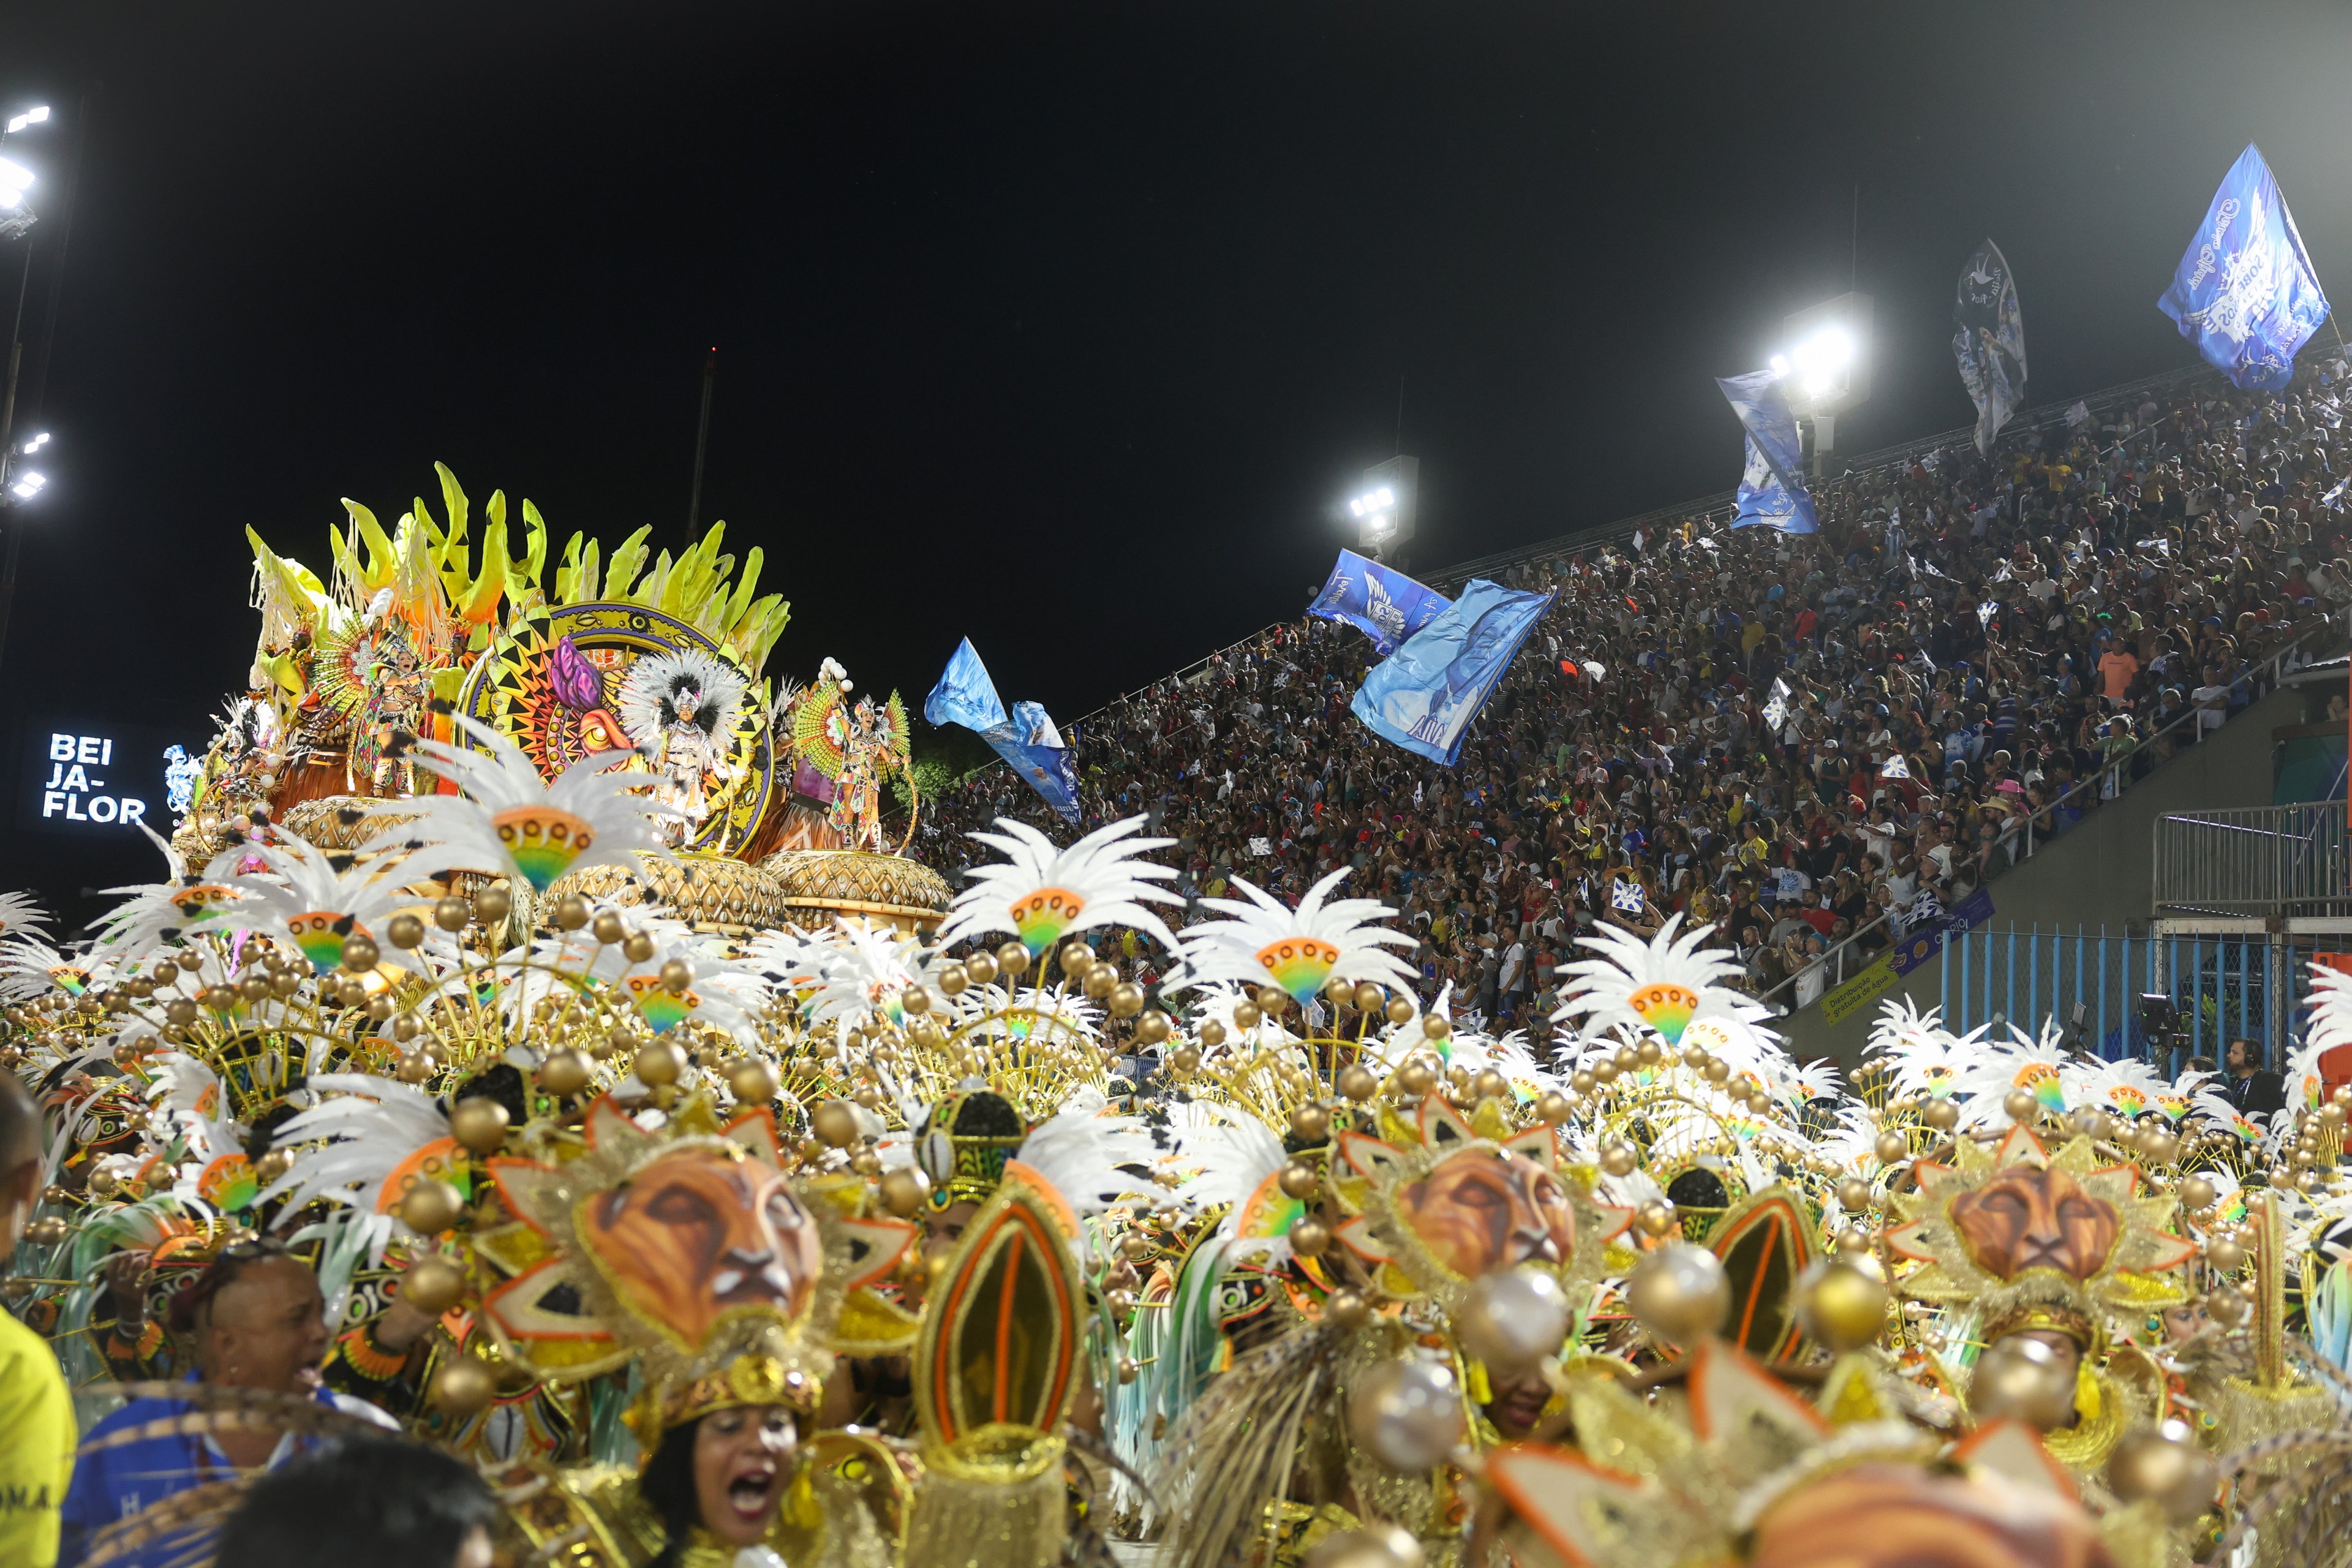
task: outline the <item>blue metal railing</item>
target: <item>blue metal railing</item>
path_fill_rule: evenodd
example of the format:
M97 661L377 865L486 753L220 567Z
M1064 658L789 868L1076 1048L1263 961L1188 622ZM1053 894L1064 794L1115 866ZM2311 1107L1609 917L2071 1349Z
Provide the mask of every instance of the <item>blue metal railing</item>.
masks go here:
M1941 977L1941 1005L1946 1026L1961 1033L1989 1024L1995 1037L2006 1037L2008 1024L2034 1034L2051 1019L2066 1030L2068 1046L2110 1060L2130 1056L2152 1060L2160 1071L2176 1075L2190 1057L2221 1058L2228 1040L2243 1037L2264 1043L2274 1066L2301 1034L2300 1012L2311 992L2310 965L2314 952L2347 951L2352 937L2259 932L2247 935L2110 933L2105 928L2042 931L2033 926L1956 933L1948 939ZM2146 997L2162 997L2163 1014L2153 1020L2141 1004Z

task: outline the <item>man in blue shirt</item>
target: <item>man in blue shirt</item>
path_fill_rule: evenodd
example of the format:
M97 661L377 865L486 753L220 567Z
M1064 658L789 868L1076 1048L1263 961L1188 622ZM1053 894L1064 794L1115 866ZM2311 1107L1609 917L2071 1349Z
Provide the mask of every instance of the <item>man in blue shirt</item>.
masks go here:
M197 1368L188 1381L310 1397L331 1409L390 1429L398 1424L375 1405L324 1388L319 1373L330 1344L323 1297L311 1268L273 1237L250 1237L227 1245L173 1308L173 1325L192 1344ZM144 1437L105 1447L110 1436L199 1408L186 1399L150 1398L134 1401L97 1423L86 1436L63 1510L61 1568L73 1568L89 1553L93 1535L177 1493L245 1472L273 1468L316 1441L268 1427ZM209 1533L210 1526L196 1526L154 1541L138 1552L111 1559L122 1568L153 1568L183 1559Z

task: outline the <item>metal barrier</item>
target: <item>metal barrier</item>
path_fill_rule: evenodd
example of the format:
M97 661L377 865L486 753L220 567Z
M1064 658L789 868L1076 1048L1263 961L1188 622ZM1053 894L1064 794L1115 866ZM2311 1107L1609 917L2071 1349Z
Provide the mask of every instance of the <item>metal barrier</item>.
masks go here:
M2347 807L2341 801L2165 815L2154 823L2154 902L2158 912L2271 915L2352 914L2352 861L2347 861Z
M2346 952L2352 937L2284 933L2217 936L2109 934L2105 929L2042 931L2036 928L1974 931L1947 940L1940 1001L1946 1026L1961 1034L1984 1025L2003 1038L2009 1023L2033 1034L2053 1017L2066 1029L2069 1046L2111 1060L2130 1056L2152 1060L2159 1071L2176 1075L2192 1056L2220 1059L2228 1040L2242 1037L2263 1042L2274 1067L2301 1031L2298 1013L2310 993L2313 953ZM2151 997L2162 999L2160 1008L2142 1006Z

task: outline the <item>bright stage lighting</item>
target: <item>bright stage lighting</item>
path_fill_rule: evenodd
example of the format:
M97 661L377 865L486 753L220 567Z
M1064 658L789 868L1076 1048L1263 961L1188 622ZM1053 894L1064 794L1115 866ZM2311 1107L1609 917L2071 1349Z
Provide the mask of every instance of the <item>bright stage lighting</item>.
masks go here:
M22 451L28 454L38 449L49 441L50 436L46 432L41 432L30 437L22 447Z
M35 177L31 171L5 158L0 158L0 190L21 193L35 184Z
M9 487L12 492L21 500L29 500L38 493L47 484L46 477L37 471L27 471L16 479Z
M1360 519L1377 513L1393 510L1396 501L1394 489L1384 485L1352 499L1349 503L1351 514Z
M33 108L10 119L6 123L6 133L14 133L21 131L31 125L46 121L50 117L50 110L47 105Z

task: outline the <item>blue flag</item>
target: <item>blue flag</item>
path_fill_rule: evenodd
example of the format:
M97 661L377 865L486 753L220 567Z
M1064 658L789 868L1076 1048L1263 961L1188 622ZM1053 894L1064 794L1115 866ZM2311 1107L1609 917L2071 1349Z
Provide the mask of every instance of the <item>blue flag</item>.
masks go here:
M1999 432L2022 401L2027 372L2021 313L2013 277L1999 247L1988 237L1969 259L1960 275L1954 308L1954 352L1963 384L1979 412L1974 440L1979 454L1989 454Z
M2292 380L2294 356L2331 311L2275 181L2254 145L2250 144L2224 179L2158 306L2208 363L2223 371L2234 385L2244 390L2281 390Z
M1732 378L1718 378L1718 385L1737 413L1747 434L1746 463L1738 490L1736 526L1770 526L1793 534L1817 532L1819 524L1802 478L1801 437L1779 378L1767 370Z
M1018 702L1009 716L992 681L968 637L962 640L925 703L924 716L931 724L958 724L977 733L1068 823L1079 821L1076 778L1068 750L1042 705L1032 701Z
M1473 579L1460 597L1370 672L1351 702L1351 710L1379 736L1449 767L1455 763L1467 731L1521 644L1552 602L1552 595L1512 591L1486 579Z
M1453 601L1404 574L1343 548L1324 587L1307 611L1324 619L1352 624L1371 638L1377 651L1385 658L1450 605Z

